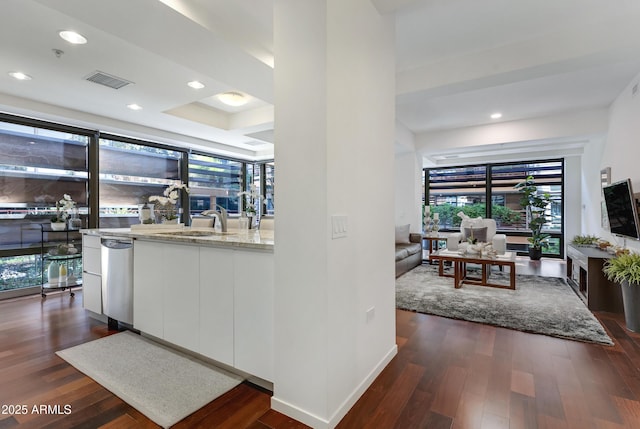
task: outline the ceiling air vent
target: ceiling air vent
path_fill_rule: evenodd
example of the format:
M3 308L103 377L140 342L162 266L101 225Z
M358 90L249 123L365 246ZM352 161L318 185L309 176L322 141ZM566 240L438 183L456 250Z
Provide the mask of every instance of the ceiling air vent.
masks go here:
M119 89L123 87L133 83L124 79L102 72L97 71L86 77L86 80L105 86L115 89Z

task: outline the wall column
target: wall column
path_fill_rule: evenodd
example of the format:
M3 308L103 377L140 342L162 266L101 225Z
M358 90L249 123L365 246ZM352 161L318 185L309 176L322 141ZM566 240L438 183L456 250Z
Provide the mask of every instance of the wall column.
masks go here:
M394 156L395 92L394 31L392 16L381 16L369 0L276 0L274 12L275 90L275 160L278 172L275 261L275 367L273 408L316 428L334 427L395 354L394 209ZM346 226L346 237L334 238L332 233L336 222Z

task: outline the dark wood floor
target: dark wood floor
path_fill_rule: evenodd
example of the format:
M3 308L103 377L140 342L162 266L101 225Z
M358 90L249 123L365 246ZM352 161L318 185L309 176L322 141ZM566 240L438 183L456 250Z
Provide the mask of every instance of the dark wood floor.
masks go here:
M593 345L398 310L397 315L397 334L398 354L339 425L340 429L381 428L640 428L640 336L625 330L622 316L603 313L596 314L616 344L612 347ZM104 325L86 316L81 306L81 292L73 300L66 294L50 294L44 301L38 296L0 302L0 406L28 405L28 414L7 415L0 408L0 428L156 428L155 424L55 355L55 351L111 334ZM301 424L269 409L270 394L247 384L242 384L179 423L177 428L303 428ZM517 272L561 276L565 267L560 263L518 261ZM33 405L62 405L71 404L70 415L40 415L32 412Z

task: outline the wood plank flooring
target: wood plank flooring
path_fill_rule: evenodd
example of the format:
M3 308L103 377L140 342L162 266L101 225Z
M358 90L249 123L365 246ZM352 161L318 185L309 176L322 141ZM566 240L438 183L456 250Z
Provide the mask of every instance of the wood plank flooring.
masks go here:
M499 428L640 428L640 336L625 329L622 315L596 313L614 341L613 347L595 345L530 334L473 323L397 310L398 354L337 427L341 429L380 428L447 428L452 429ZM54 351L112 334L104 325L88 317L82 308L82 295L79 291L73 299L67 293L51 294L43 300L38 296L0 302L0 407L28 405L27 414L16 414L0 409L0 428L157 428L154 423L56 356ZM249 384L242 384L177 424L177 428L204 428L297 429L305 426L269 408L270 393ZM518 260L517 272L561 276L565 265L554 261L539 263ZM45 414L33 413L33 405L61 406ZM64 414L64 405L71 405L71 413Z

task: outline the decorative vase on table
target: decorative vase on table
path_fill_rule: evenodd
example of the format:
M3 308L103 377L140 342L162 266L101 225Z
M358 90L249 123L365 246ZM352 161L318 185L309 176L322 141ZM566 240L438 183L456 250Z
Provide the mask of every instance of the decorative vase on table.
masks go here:
M65 221L57 222L51 221L50 225L52 230L57 231L63 231L65 230L67 225Z
M248 228L250 229L254 229L255 227L255 223L254 225L255 219L255 213L253 212L246 212L246 215L248 219Z
M149 224L155 222L154 209L154 204L145 203L143 204L138 204L138 209L139 219L142 224Z
M530 246L529 247L529 256L531 260L540 260L542 256L542 248L537 248Z
M47 280L49 284L57 284L59 281L59 266L57 262L53 261L52 261L49 266L47 270Z

